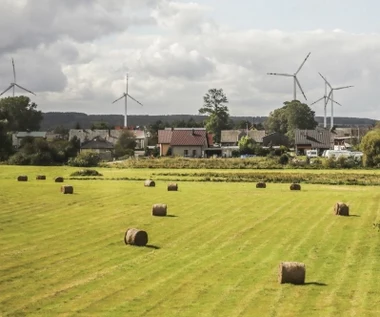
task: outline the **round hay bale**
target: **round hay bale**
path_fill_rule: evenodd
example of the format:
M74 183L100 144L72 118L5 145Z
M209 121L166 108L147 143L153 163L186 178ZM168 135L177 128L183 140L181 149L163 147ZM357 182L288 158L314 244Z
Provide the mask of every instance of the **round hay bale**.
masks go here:
M37 175L36 178L36 180L46 180L46 176L44 175Z
M152 215L155 216L166 216L167 214L167 205L165 204L154 204L152 208Z
M266 188L266 183L264 182L260 182L256 184L256 188Z
M296 183L292 183L290 186L290 190L301 190L301 188L300 184Z
M145 246L148 242L148 236L147 232L139 229L133 228L129 228L126 232L124 237L124 241L126 245L127 244L139 246Z
M28 181L28 176L24 175L19 175L21 176L18 176L17 180L20 181Z
M64 182L64 178L62 177L56 177L55 180L55 182Z
M73 186L69 185L64 185L62 186L61 187L61 192L64 194L73 194L74 190L73 191Z
M342 202L337 202L334 206L334 214L336 215L345 216L349 216L349 206Z
M145 180L144 185L146 187L155 187L155 182L153 180L149 179L147 180Z
M279 266L278 276L278 280L280 284L286 283L297 284L304 284L305 280L306 269L304 263L296 262L281 262Z
M172 183L168 184L167 190L170 191L177 191L178 189L178 184L176 183Z

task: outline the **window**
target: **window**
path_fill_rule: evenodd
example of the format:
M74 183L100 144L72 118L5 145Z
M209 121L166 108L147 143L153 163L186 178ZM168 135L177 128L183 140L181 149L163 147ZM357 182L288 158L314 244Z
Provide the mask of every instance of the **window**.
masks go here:
M192 156L195 157L196 157L197 153L196 150L193 150L192 152Z
M188 155L188 150L184 150L184 156L187 157Z

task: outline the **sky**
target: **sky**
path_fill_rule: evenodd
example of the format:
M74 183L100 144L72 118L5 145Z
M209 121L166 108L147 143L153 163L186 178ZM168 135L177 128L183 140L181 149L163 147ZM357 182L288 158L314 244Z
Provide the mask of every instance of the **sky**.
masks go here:
M380 20L377 16L380 11L380 2L373 0L286 0L192 0L0 0L2 7L0 15L0 91L5 90L13 81L11 58L14 58L18 84L36 93L31 98L42 112L83 112L89 114L124 114L123 100L111 103L125 92L125 73L129 74L129 94L144 105L142 106L130 99L128 103L128 114L157 115L184 114L197 114L203 103L203 96L212 88L222 89L227 97L230 116L265 116L293 98L293 77L267 76L268 72L294 74L309 53L309 57L297 75L307 101L297 87L297 99L308 104L318 116L323 116L323 101L310 105L324 95L325 85L320 72L333 87L355 86L351 88L334 91L334 100L342 105L334 105L334 116L358 117L380 119L379 103L380 71ZM24 94L20 89L16 89L16 95ZM330 117L331 107L328 103L327 112ZM11 90L2 96L12 96Z

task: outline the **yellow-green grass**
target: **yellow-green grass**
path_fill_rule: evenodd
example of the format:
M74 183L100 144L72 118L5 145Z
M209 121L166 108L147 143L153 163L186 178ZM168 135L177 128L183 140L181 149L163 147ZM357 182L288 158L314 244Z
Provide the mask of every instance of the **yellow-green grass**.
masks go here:
M377 187L302 185L302 190L298 192L290 191L288 184L267 184L267 189L256 189L253 183L217 183L179 182L179 192L168 192L166 181L156 181L156 187L145 188L142 181L111 181L69 180L74 187L74 195L64 195L59 192L61 184L52 182L55 176L67 177L78 168L56 167L49 168L1 166L0 171L0 255L0 316L380 316L380 285L377 280L380 269L380 233L371 226L379 220L379 195ZM280 261L299 261L306 264L306 284L302 286L280 285L277 281L277 268ZM146 230L149 235L149 247L126 246L123 241L125 231L129 226ZM96 169L108 177L133 177L148 178L152 170ZM333 204L339 200L349 204L352 217L333 216ZM154 203L167 203L169 217L151 217L151 208ZM29 182L16 182L16 176L23 174L29 175ZM35 180L36 174L45 174L48 179L44 181Z

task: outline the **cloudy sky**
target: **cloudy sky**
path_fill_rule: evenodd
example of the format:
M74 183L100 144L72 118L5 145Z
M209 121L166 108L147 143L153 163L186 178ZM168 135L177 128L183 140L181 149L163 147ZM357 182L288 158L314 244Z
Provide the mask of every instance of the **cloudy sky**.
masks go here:
M336 91L333 98L343 105L334 107L335 115L380 119L379 103L380 71L380 2L376 0L254 0L63 0L1 0L0 17L0 91L4 90L13 80L11 58L15 60L18 84L35 92L37 96L32 98L42 111L73 111L91 114L124 114L123 101L111 104L125 90L124 75L129 72L129 93L143 104L143 108L131 100L128 105L128 114L197 114L203 102L203 96L210 88L222 88L228 97L230 114L240 116L266 116L271 111L282 106L284 101L293 99L293 77L268 76L266 72L295 73L309 52L310 56L297 76L308 100L297 89L297 99L310 104L324 95L324 83L318 72L322 73L333 87L353 85L350 89ZM318 116L323 115L323 102L312 106ZM11 96L10 91L3 96Z

